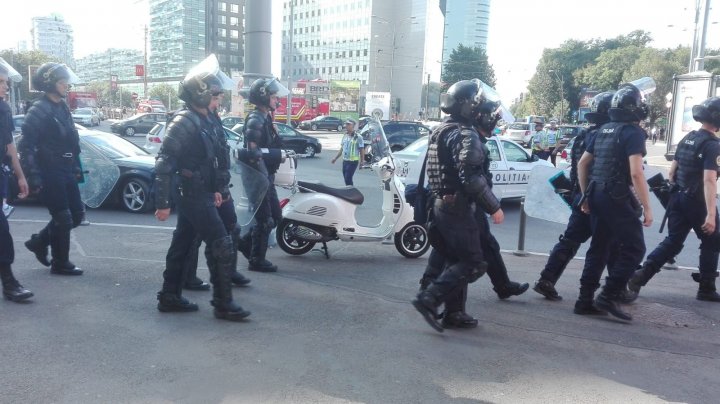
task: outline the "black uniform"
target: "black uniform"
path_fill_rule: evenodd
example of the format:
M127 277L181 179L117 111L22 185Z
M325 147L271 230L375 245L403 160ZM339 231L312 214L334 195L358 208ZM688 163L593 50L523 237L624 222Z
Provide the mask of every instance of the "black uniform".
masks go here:
M156 167L156 206L159 210L168 208L173 184L178 187L177 210L177 223L167 255L163 287L158 296L160 303L158 307L162 312L164 306L174 310L178 307L188 306L186 302L178 304L184 280L185 259L188 251L193 245L196 235L200 236L207 246L205 253L213 287L213 303L216 317L223 318L227 314L242 311L233 303L230 279L233 262L233 242L214 204L214 193L228 195L227 181L222 180L228 174L226 168L220 168L219 162L225 157L214 133L212 120L190 109L185 109L176 113L168 124L166 136L157 158ZM176 311L191 311L182 309Z
M249 280L237 272L237 251L242 250L247 256L247 248L241 247L240 229L237 223L237 215L232 197L228 191L227 194L223 194L223 202L217 209L220 217L227 232L233 238L233 262L231 278L234 284L243 285L249 284ZM231 163L231 157L230 146L227 141L220 118L216 113L211 113L210 117L213 125L213 133L217 139L215 143L217 148L218 164L217 176L220 189L229 190ZM197 278L198 251L203 239L198 235L188 253L185 272L185 288L207 290L209 286Z
M442 271L425 290L420 292L413 304L434 328L441 330L435 321L436 309L440 304L454 301L456 306L447 309L463 309L465 301L467 285L483 275L487 267L481 247L481 228L474 216L476 207L492 215L500 209L500 204L491 189L488 150L471 124L458 117L452 116L432 132L427 159L427 171L429 186L434 198L433 218L430 225L430 239L435 251L444 257L445 265Z
M524 293L530 285L510 281L505 263L501 256L499 243L491 232L488 218L486 212L481 209L476 209L474 215L480 230L480 247L487 265L487 274L499 298L504 299ZM438 250L432 249L425 272L420 282L422 289L426 288L442 271L445 265L445 258ZM445 314L465 311L465 304L467 288L460 293L452 297L445 302ZM487 177L488 185L492 190L492 176ZM485 169L489 174L490 159L488 157ZM484 136L479 136L484 145L488 141Z
M246 243L251 245L249 257L249 269L260 271L276 271L277 267L273 265L265 258L268 247L268 238L272 230L282 218L282 214L277 193L274 187L274 177L282 161L281 139L274 128L271 116L256 109L249 114L246 120L244 128L245 140L245 147L250 148L251 141L256 144L257 149L262 149L262 159L258 160L259 164L264 164L267 170L270 184L267 190L266 195L258 209L255 216L256 223L249 234Z
M679 142L674 159L677 164L677 170L674 177L675 183L667 208L668 235L655 250L648 255L642 269L636 272L629 283L629 289L636 292L650 280L663 266L667 261L681 252L684 242L690 231L694 230L701 243L700 248L699 266L700 274L699 280L701 284L699 295L704 291L713 296L715 289L715 280L717 273L720 247L719 218L715 216L715 232L709 235L704 232L702 228L707 214L704 191L704 170L720 171L720 143L715 135L705 130L701 129L689 133Z
M587 152L593 155L593 165L590 175L590 181L587 192L593 233L590 248L586 256L584 273L594 274L601 273L609 261L611 248L617 245L613 252L615 259L614 264L608 267L608 276L602 293L596 300L596 305L600 308L607 306L603 303L608 300L619 301L629 279L633 272L640 264L645 253L645 247L641 217L642 213L640 204L631 188L632 184L630 175L629 156L638 154L645 155L645 132L636 124L625 122L611 122L602 126L587 147Z
M31 190L40 189L41 198L53 218L45 228L31 238L26 245L44 265L48 265L46 258L47 247L51 246L51 272L61 274L79 275L83 273L69 261L70 235L71 229L78 226L84 217L84 205L81 199L78 183L82 178L79 156L79 136L69 109L64 101L54 102L46 95L34 103L26 115L22 129L23 136L18 146L26 176Z

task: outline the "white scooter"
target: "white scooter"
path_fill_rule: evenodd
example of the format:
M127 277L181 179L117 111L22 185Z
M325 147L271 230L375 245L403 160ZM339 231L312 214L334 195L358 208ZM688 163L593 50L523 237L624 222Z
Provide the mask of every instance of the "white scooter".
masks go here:
M430 246L426 228L413 220L413 207L406 202L404 196L405 185L394 175L395 167L381 124L376 121L371 121L361 131L370 135L374 158L371 168L378 176L382 184L383 194L382 210L384 215L378 225L370 227L358 225L355 216L356 208L364 202L364 195L355 187L332 188L319 183L296 181L291 188L292 192L290 197L282 200L283 218L277 227L276 236L278 245L287 253L293 255L301 255L311 251L317 242L323 243L322 251L328 259L329 255L326 242L334 240L377 242L394 238L394 243L398 251L405 257L414 258L422 256Z

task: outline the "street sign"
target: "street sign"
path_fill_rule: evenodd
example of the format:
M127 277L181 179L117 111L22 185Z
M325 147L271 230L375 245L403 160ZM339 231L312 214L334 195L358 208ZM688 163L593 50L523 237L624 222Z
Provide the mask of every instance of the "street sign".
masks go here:
M144 65L136 65L135 68L135 75L138 76L143 76L145 75L144 70Z
M110 83L111 85L111 90L117 90L117 86L118 76L116 75L111 75Z

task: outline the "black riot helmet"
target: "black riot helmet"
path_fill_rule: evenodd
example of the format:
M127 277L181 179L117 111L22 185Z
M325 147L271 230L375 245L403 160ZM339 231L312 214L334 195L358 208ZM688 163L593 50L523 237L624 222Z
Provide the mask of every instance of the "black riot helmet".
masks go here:
M441 102L441 110L446 113L458 117L462 117L468 120L474 120L480 111L480 108L484 101L482 88L478 79L473 80L464 80L454 83L442 97Z
M197 65L193 67L179 84L178 97L186 103L194 105L198 107L205 108L210 104L212 97L221 93L225 90L230 90L234 88L234 83L220 68L217 58L213 53Z
M475 125L484 131L489 136L491 135L501 117L500 109L501 103L497 101L484 100L479 107L479 112L475 119Z
M656 85L654 80L649 77L643 77L621 85L613 97L611 103L609 111L610 120L617 122L635 122L644 120L649 114L649 108L645 103L645 99L656 90Z
M708 123L720 129L720 97L711 97L700 104L693 106L692 113L694 120L703 123Z
M64 64L49 62L40 66L31 79L31 84L35 90L47 93L57 93L56 86L57 83L62 80L66 80L69 85L79 82L78 78L70 68ZM63 97L67 94L58 94L59 96Z
M600 125L609 122L610 118L608 112L610 108L613 97L615 93L610 91L600 93L593 97L589 102L590 112L585 114L585 118L591 123Z
M252 83L249 91L248 100L257 106L264 106L274 110L277 105L270 105L270 97L273 95L280 97L286 96L290 91L275 78L267 78L265 79L258 79Z

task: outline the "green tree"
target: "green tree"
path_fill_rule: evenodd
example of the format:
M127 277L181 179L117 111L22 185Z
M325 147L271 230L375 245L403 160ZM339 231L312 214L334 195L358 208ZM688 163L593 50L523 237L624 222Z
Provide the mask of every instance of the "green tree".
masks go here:
M478 78L493 88L496 83L494 68L489 64L487 55L484 49L479 47L468 47L460 44L457 48L453 49L448 60L443 67L442 80L444 83L443 91L457 81Z
M23 80L17 87L19 100L25 101L33 99L37 97L37 93L31 93L29 90L29 80L30 82L28 66L35 65L41 65L47 62L55 62L59 61L58 59L39 51L30 51L16 52L13 50L9 49L7 50L0 51L0 56L10 64L23 76Z
M623 80L624 73L635 63L638 56L644 49L634 46L628 46L609 50L604 52L596 59L596 63L576 72L575 77L578 82L591 88L599 90L603 90L616 89Z
M165 83L161 83L152 87L149 92L149 97L160 100L160 101L167 106L168 110L173 110L178 108L179 104L177 89L173 86ZM169 101L171 105L167 105Z

